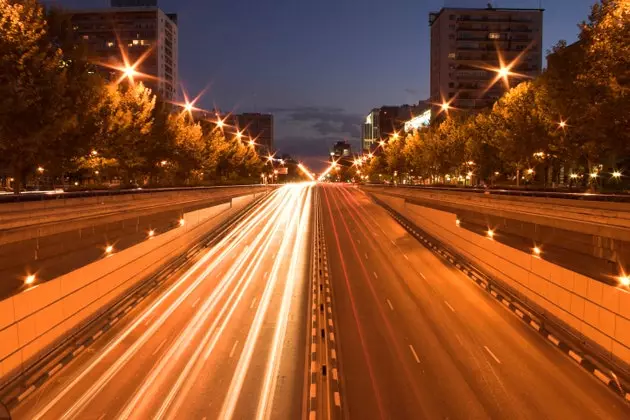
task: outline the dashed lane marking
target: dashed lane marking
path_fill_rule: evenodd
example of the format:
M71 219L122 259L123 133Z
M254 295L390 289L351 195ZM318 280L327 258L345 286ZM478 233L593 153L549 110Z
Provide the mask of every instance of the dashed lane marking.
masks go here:
M404 258L407 260L409 260L408 256L405 254L403 254Z
M390 300L388 299L386 299L388 305L393 312L394 310L394 308Z
M257 297L254 297L250 306L250 309L253 309L256 303L257 299Z
M413 346L410 343L409 347L413 355L413 356L418 364L420 363L420 360Z
M164 339L152 353L152 356L156 355L163 346L166 343L167 339Z
M446 301L444 301L444 302L452 312L455 312L455 309Z
M341 406L340 396L339 392L334 391L334 401L336 406L339 407Z
M376 272L373 272L374 277L377 279L378 279L378 276Z
M195 308L198 303L199 302L201 298L197 298L192 305L193 308Z
M232 358L239 342L240 341L236 340L229 354L229 358Z
M315 398L316 396L316 385L315 383L311 383L310 388L310 396L311 398Z
M492 357L498 364L501 364L501 362L493 352L486 346L484 346L485 349Z
M368 258L368 257L367 253L364 254L366 261Z

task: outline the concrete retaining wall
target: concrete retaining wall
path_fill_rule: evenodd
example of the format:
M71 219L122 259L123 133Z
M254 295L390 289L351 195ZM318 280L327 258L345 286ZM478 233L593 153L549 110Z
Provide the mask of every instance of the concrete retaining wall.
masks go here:
M79 325L88 321L103 310L124 292L152 274L186 250L203 236L210 232L253 200L256 196L252 194L234 200L230 203L193 211L184 215L185 225L172 230L50 281L44 283L0 302L0 382L27 367L30 361Z
M456 214L408 203L404 199L380 194L374 194L381 200L435 238L460 253L486 272L502 282L543 315L554 319L578 334L597 344L612 359L630 366L630 293L626 290L607 285L548 262L541 258L515 249L481 235L456 227Z

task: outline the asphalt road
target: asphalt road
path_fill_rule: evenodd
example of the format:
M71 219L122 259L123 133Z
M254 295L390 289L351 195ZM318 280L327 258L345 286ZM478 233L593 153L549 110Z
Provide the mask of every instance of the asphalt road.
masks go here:
M483 419L630 419L629 407L594 378L579 368L566 356L527 327L521 321L484 293L461 273L446 265L409 235L381 208L375 204L361 191L351 186L325 185L321 195L325 239L328 248L334 312L336 319L343 406L351 419Z
M286 186L275 191L261 207L217 245L205 253L192 267L181 273L161 295L137 308L45 385L25 399L12 414L17 419L51 419L170 418L211 419L218 418L253 419L299 418L304 416L309 270L313 186L305 184Z

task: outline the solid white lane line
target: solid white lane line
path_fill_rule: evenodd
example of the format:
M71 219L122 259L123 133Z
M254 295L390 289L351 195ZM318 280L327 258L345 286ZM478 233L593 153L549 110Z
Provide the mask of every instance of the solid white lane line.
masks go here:
M152 353L152 357L153 356L159 352L159 351L165 343L166 343L167 339L164 339L159 345Z
M338 407L342 406L341 405L340 396L339 392L334 391L334 397L335 405Z
M403 254L404 258L408 260L409 260L408 256L405 254Z
M446 301L444 301L446 305L450 308L452 312L455 312L455 309Z
M485 350L491 355L498 364L501 364L501 362L493 352L486 346L484 346Z
M257 300L257 297L254 297L250 306L250 309L254 308L255 304Z
M239 342L240 341L236 340L229 354L229 358L232 358Z
M193 304L192 305L193 308L195 308L198 303L199 302L201 298L197 298Z
M425 280L426 280L426 278L422 272L419 272L420 276Z
M420 363L420 360L413 346L410 343L409 347L413 355L413 356L418 364Z
M390 300L388 299L386 299L387 303L392 311L394 311L394 308Z
M315 398L316 396L316 385L315 383L311 383L310 388L310 396L311 398Z
M377 279L378 279L378 276L376 272L373 272L374 277Z

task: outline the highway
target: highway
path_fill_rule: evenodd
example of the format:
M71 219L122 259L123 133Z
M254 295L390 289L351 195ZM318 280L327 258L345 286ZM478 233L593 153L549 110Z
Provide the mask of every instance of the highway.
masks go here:
M329 254L333 314L336 323L343 406L347 416L354 419L460 419L483 418L506 419L630 419L629 407L608 389L483 292L461 273L446 265L409 235L380 207L375 204L360 190L351 186L330 184L322 187L321 198L325 239Z
M305 183L285 186L275 191L262 204L215 246L209 249L172 281L164 292L130 312L125 321L118 324L47 383L29 396L11 413L15 419L65 419L192 418L199 419L232 418L262 419L303 417L305 406L307 315L313 200L313 185Z

